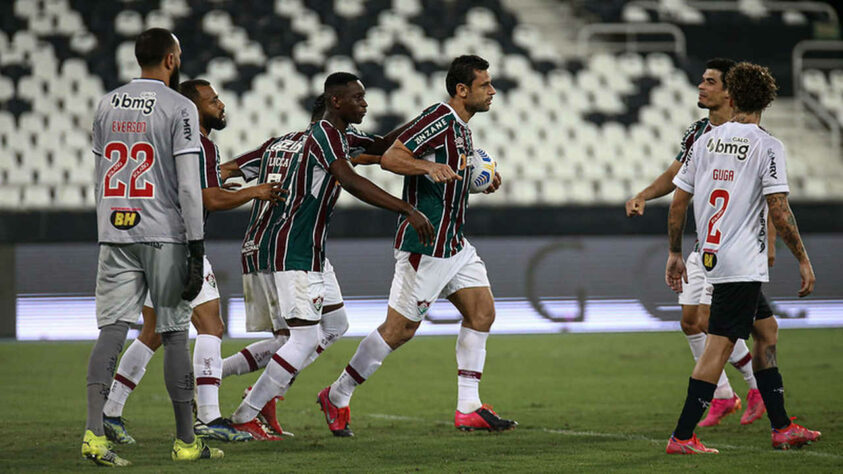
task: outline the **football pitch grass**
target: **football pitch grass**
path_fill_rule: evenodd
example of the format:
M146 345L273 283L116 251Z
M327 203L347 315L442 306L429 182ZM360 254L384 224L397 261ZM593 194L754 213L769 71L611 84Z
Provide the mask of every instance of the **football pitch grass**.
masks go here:
M686 340L679 332L624 334L572 334L490 337L480 396L503 416L516 419L520 427L508 433L461 433L452 426L456 391L454 337L418 337L390 356L380 370L357 390L352 401L351 424L355 438L333 438L315 401L317 392L336 378L354 351L360 339L341 340L299 376L279 408L281 424L297 436L282 442L210 443L225 450L224 460L175 465L169 458L174 434L172 409L163 383L161 350L153 357L144 379L130 398L124 413L137 445L117 448L117 453L133 462L132 471L302 472L445 471L474 472L654 471L669 472L692 469L708 472L831 472L843 470L843 329L781 330L778 354L786 389L787 409L804 425L824 432L822 441L800 450L781 452L772 450L767 416L746 427L739 424L740 413L727 417L720 426L696 429L703 442L720 450L719 456L667 456L663 450L683 404L692 362ZM31 343L1 342L0 347L0 404L2 408L0 470L84 471L96 467L79 456L85 417L85 379L87 359L93 343ZM223 415L230 417L245 387L256 379L258 374L224 379L220 392ZM745 399L747 386L736 370L727 367L734 388ZM248 341L226 340L222 352L229 356Z

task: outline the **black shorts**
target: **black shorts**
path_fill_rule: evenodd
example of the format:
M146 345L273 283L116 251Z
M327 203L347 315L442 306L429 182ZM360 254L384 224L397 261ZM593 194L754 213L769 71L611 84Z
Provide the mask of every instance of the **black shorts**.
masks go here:
M735 282L731 283L714 284L710 314L708 332L731 339L748 339L755 320L768 318L773 315L769 304L761 291L761 282Z

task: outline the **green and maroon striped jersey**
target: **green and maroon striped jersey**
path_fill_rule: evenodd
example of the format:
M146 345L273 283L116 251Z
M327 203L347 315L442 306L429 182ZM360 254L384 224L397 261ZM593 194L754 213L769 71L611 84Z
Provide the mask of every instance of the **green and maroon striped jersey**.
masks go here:
M292 133L264 143L258 178L260 183L280 181L289 192L283 205L275 205L256 201L253 206L249 224L241 251L242 272L299 270L308 271L322 271L325 258L324 250L328 223L341 188L329 171L330 164L339 159L348 159L349 148L345 133L341 132L328 121L323 120L314 124L306 131ZM249 158L244 156L244 162Z
M436 229L435 240L433 246L422 246L415 231L404 216L399 217L394 245L396 249L442 258L450 257L460 251L464 245L463 230L469 192L469 169L466 165L473 150L472 136L468 126L447 103L439 103L425 109L398 138L417 158L447 164L463 178L447 183L435 183L425 175L404 177L403 199L416 207L427 216Z
M683 136L680 146L680 150L675 159L681 163L684 163L691 151L693 145L699 137L711 130L714 126L710 124L709 118L706 117L694 122L686 131Z
M219 156L219 150L214 142L204 135L200 135L200 150L199 154L200 166L200 183L202 189L220 187L221 183L221 178ZM204 211L204 219L206 223L210 212L206 209Z

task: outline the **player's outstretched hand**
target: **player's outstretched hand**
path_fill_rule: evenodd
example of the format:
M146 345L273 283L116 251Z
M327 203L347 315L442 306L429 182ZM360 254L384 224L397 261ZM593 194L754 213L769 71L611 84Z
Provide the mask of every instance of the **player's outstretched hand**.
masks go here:
M816 278L810 261L807 261L800 263L799 268L801 279L801 287L798 293L798 297L804 297L812 293L814 288Z
M482 192L485 194L489 194L493 193L498 190L502 182L501 175L496 171L492 182L487 189Z
M280 183L275 182L273 183L265 183L254 186L255 192L255 199L274 202L282 202L286 201L286 195L288 194L288 190L282 188Z
M407 219L410 224L415 230L423 246L431 245L433 242L435 230L434 228L426 216L417 209L414 208L407 216Z
M188 242L188 272L184 290L181 296L184 300L190 301L196 298L200 292L204 281L204 240L196 240Z
M438 183L449 182L455 180L459 180L463 179L448 165L443 163L431 163L427 173L427 174L434 182Z
M683 287L683 281L687 284L688 278L686 268L681 253L673 253L672 251L669 255L666 266L665 275L665 280L668 286L674 291L681 294Z
M635 196L626 202L626 214L628 217L637 216L643 216L646 204L646 200L638 196Z

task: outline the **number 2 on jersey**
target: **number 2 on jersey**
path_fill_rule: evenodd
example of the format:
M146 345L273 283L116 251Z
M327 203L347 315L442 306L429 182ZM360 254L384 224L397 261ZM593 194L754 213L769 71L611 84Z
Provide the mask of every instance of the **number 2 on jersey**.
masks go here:
M730 196L728 191L724 189L715 189L711 194L708 203L715 207L715 212L709 220L708 225L708 233L706 239L706 243L718 245L720 244L721 236L721 231L715 228L716 224L722 217L725 212L728 205Z
M146 181L142 187L138 187L138 179L153 166L155 157L154 149L150 143L144 142L134 143L130 150L124 142L118 141L111 141L105 147L103 157L115 163L107 170L104 180L104 198L118 197L139 198L152 198L154 194L154 184ZM129 157L140 163L132 172L128 188L128 196L126 184L114 176L126 166Z

